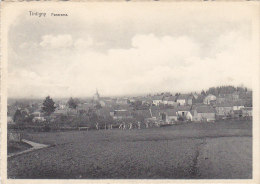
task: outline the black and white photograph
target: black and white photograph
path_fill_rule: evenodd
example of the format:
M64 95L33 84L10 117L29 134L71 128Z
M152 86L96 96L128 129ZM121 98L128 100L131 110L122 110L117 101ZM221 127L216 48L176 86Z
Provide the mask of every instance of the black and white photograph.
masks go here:
M110 183L117 181L159 181L213 181L218 180L231 182L231 179L257 183L258 172L256 172L259 149L259 24L259 2L173 2L167 1L135 2L131 1L111 2L94 1L84 2L3 2L1 9L1 29L2 49L1 76L1 115L2 133L2 154L1 174L6 183L14 183L27 178L32 182L44 179L59 179L65 181L103 181Z

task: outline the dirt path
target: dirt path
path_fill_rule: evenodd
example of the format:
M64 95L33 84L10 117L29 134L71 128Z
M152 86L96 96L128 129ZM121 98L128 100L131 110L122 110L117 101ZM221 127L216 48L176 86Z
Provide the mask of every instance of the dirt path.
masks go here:
M32 146L32 148L19 152L10 154L9 153L8 158L9 158L19 155L29 152L40 149L48 147L50 145L41 144L37 143L27 140L23 139L22 142L24 142Z

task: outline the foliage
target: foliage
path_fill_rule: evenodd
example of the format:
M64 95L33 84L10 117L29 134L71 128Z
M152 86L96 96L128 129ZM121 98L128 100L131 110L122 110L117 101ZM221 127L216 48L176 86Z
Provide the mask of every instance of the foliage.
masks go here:
M176 93L175 96L177 97L181 95L181 93Z
M28 114L27 111L19 109L17 109L13 117L14 122L21 124L24 123L28 123L32 122L33 116Z
M43 104L43 105L42 109L45 114L46 115L48 116L54 112L56 108L55 105L54 100L53 102L52 98L49 97L51 96L47 96L44 101Z
M95 109L101 109L102 107L100 103L101 102L96 102L95 107Z
M247 92L247 88L242 86L237 86L239 87L230 86L230 85L228 86L223 86L213 87L209 88L206 92L206 94L212 94L218 96L216 95L223 94L231 94L235 92L240 92L238 93Z
M76 109L79 103L79 100L78 99L74 99L71 97L68 101L67 103L69 107L69 108Z
M20 109L17 109L13 117L14 122L21 122L23 118L23 116Z

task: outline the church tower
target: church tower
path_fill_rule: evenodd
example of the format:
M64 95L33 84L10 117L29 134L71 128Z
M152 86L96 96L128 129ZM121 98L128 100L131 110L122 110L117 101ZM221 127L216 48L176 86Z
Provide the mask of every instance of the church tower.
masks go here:
M96 93L94 95L94 101L99 101L100 100L100 96L97 89L96 88Z

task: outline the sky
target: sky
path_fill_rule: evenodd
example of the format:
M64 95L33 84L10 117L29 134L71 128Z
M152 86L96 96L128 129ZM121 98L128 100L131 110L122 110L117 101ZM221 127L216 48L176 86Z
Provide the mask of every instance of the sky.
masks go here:
M220 7L186 6L163 3L158 6L141 6L124 3L112 5L108 4L78 6L69 9L64 7L35 8L29 10L62 13L68 13L68 17L30 17L27 9L20 11L10 26L8 34L8 97L16 98L31 97L44 97L48 94L52 97L84 97L93 96L97 88L101 96L129 95L154 93L166 91L173 92L184 92L199 91L213 86L228 85L242 85L252 88L252 50L251 46L252 40L252 24L251 15L247 8L239 7L228 8Z

